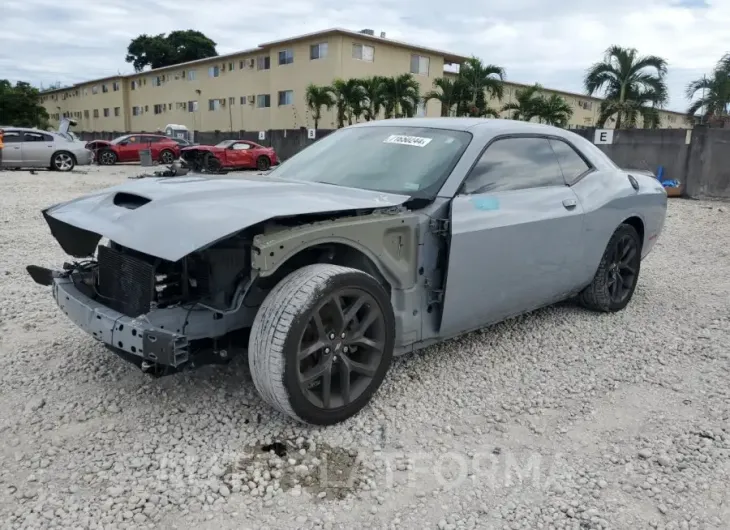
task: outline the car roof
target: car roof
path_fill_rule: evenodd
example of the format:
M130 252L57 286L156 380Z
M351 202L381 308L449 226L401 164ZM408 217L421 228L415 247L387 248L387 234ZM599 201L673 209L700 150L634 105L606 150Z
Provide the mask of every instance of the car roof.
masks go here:
M454 130L487 132L491 135L517 133L531 133L563 135L565 129L543 124L507 119L452 117L439 117L433 118L425 117L423 118L401 118L381 120L366 122L355 125L353 127L403 126Z

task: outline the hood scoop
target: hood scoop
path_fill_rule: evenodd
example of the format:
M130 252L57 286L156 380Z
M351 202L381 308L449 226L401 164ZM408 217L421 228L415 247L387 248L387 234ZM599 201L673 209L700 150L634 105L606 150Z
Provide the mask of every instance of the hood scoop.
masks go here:
M113 202L114 205L132 210L136 209L152 201L150 200L152 199L131 193L125 192L119 192L114 195Z

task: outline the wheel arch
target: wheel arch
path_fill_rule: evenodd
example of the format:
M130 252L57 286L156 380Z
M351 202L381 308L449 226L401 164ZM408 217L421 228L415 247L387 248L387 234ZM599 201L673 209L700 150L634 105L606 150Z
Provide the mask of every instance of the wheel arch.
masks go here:
M629 217L623 220L622 224L627 224L633 227L637 232L640 238L641 244L643 248L645 241L645 224L643 219L638 214L634 214Z

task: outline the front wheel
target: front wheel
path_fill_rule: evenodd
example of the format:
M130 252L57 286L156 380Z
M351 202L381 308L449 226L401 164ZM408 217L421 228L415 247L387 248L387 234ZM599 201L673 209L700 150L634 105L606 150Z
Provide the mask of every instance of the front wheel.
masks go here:
M75 162L74 157L70 153L64 152L59 152L54 155L52 159L52 169L63 172L68 172L72 170L75 166Z
M173 152L169 150L163 150L160 154L160 161L162 164L169 165L173 163L175 158Z
M117 157L116 153L108 149L106 149L99 152L98 157L98 161L100 165L114 165L117 161Z
M596 311L613 312L624 309L632 298L638 281L640 269L642 241L636 229L628 224L621 224L616 230L609 241L592 283L579 294L579 301L585 307Z
M395 331L394 315L388 294L375 278L359 270L333 265L317 264L301 268L283 279L269 294L257 312L249 340L249 365L255 387L265 402L281 412L305 423L327 425L338 423L356 414L368 403L381 384L391 363Z

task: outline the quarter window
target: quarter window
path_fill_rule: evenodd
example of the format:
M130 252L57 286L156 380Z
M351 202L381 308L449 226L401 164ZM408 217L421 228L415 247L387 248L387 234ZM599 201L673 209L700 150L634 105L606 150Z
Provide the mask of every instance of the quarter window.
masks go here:
M573 147L562 141L550 139L549 142L556 156L565 178L566 183L571 184L577 180L583 174L591 168L578 154Z
M522 138L507 138L496 141L488 147L470 173L463 186L463 193L471 194L565 185L560 166L548 140L544 138L526 137Z

